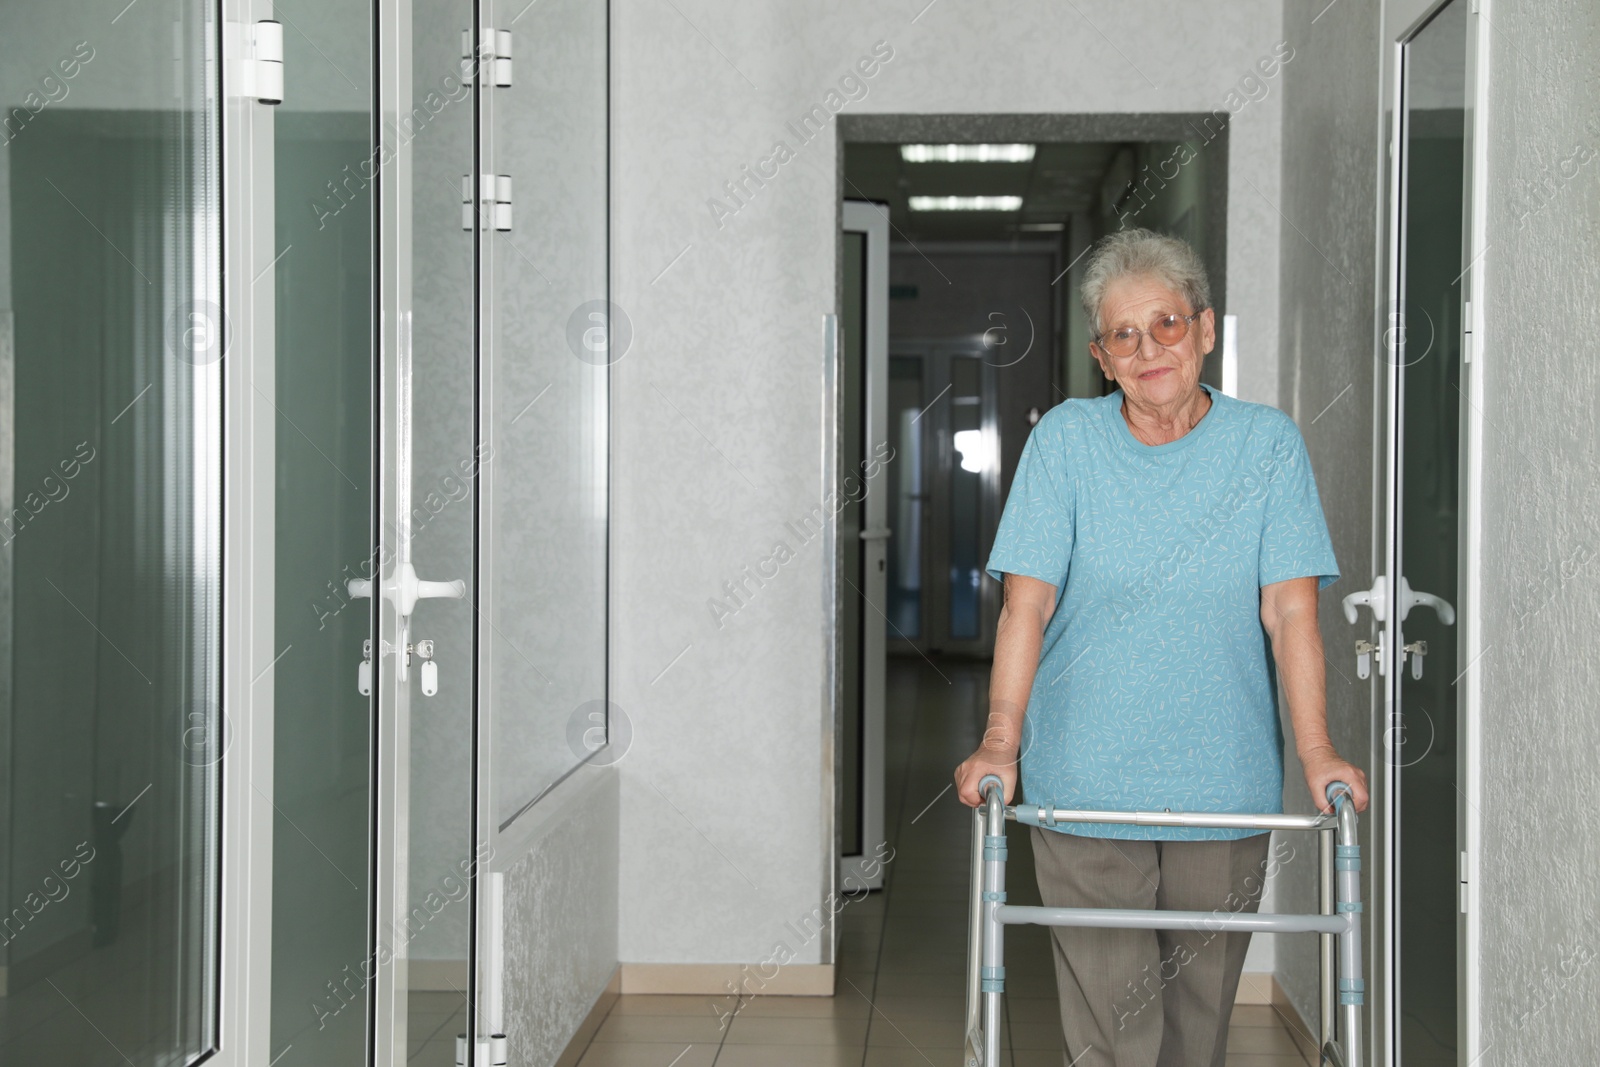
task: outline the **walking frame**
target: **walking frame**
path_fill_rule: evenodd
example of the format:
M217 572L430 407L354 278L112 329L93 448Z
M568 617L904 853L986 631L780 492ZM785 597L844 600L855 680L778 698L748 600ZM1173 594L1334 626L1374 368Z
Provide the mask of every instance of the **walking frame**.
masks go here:
M1338 1067L1362 1067L1362 1009L1364 998L1361 951L1360 854L1357 817L1349 785L1337 781L1326 788L1334 813L1310 815L1092 811L1003 804L1003 784L997 775L986 775L978 785L984 804L974 810L970 899L965 1067L996 1067L999 1063L1001 1014L1004 985L1003 927L1017 924L1134 929L1320 933L1321 937L1320 1062ZM1320 832L1320 914L1210 912L1140 909L1025 907L1005 903L1006 819L1034 826L1053 827L1062 822Z

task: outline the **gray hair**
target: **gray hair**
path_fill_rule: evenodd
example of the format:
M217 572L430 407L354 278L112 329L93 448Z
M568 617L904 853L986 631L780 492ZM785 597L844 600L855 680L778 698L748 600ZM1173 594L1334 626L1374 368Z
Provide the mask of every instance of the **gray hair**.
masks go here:
M1098 337L1103 331L1100 317L1101 305L1107 290L1113 282L1132 276L1156 278L1184 297L1193 313L1210 306L1209 283L1204 265L1192 246L1180 239L1140 228L1131 228L1108 234L1097 243L1087 261L1081 291L1082 306L1093 325L1093 334Z

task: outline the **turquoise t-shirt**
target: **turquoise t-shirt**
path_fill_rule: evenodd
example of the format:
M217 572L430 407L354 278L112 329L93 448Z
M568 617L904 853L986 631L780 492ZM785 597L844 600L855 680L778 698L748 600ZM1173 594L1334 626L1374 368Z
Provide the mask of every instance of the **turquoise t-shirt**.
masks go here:
M1021 782L1026 803L1078 809L1280 813L1284 747L1269 640L1259 618L1261 586L1314 574L1321 589L1337 579L1338 570L1305 446L1294 421L1276 408L1240 401L1207 387L1213 405L1191 431L1173 442L1152 447L1135 439L1121 412L1123 394L1065 401L1044 415L1026 441L987 565L989 575L1019 574L1050 582L1058 591L1024 721ZM1260 831L1063 823L1060 831L1098 837L1175 840L1234 839Z

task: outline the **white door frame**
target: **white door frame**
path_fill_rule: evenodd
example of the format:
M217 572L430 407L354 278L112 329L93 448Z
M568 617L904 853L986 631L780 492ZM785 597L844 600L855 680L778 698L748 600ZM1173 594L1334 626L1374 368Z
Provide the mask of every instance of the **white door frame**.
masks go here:
M379 946L395 941L409 910L411 729L410 724L409 618L400 617L392 600L379 591L378 574L387 582L397 568L411 565L410 527L412 483L412 172L413 144L388 117L408 114L412 100L411 0L391 0L374 8L376 107L379 116L378 137L388 150L378 152L375 274L378 279L374 431L378 451L373 484L377 501L377 562L371 600L378 616L372 657L373 688L378 725L376 732L372 949L376 954L372 987L372 1063L377 1067L405 1064L408 1039L409 949L397 944L392 954L378 952Z
M1467 302L1459 419L1461 442L1458 529L1457 633L1458 662L1466 665L1458 681L1458 842L1462 851L1457 946L1458 1059L1463 1066L1476 1062L1483 1052L1478 1008L1480 1001L1480 915L1475 892L1481 825L1481 678L1473 668L1481 654L1481 483L1484 406L1482 371L1485 336L1482 318L1487 248L1487 61L1490 36L1486 20L1491 0L1453 0L1466 6L1466 143L1464 151L1467 267L1462 291ZM1402 422L1398 364L1383 359L1383 331L1391 325L1385 313L1404 265L1399 239L1405 178L1401 105L1404 50L1412 38L1449 0L1386 0L1383 17L1382 98L1380 121L1380 205L1375 305L1380 311L1375 357L1381 361L1375 410L1385 433L1385 450L1376 458L1374 575L1388 575L1392 592L1398 579L1397 501L1391 492L1401 460ZM1391 1066L1399 1061L1395 972L1397 943L1394 902L1393 840L1386 822L1396 786L1387 761L1385 735L1402 665L1392 665L1374 700L1372 757L1374 810L1385 812L1385 820L1374 820L1372 885L1375 995L1372 999L1371 1063ZM1397 649L1400 636L1395 611L1381 628L1387 649Z
M236 28L272 17L268 0L223 0L213 11L219 14L222 99L222 228L224 255L223 313L228 339L221 365L224 379L223 590L223 709L218 1010L218 1067L256 1067L270 1062L274 785L275 472L274 121L271 107L239 95L244 43Z
M881 468L867 482L861 509L863 528L840 528L840 536L860 538L865 588L840 592L840 604L857 595L864 596L868 610L863 613L860 673L862 692L861 854L840 857L839 877L846 892L882 886L883 866L878 848L885 839L885 715L886 627L878 623L885 618L889 511ZM866 247L865 296L863 300L865 387L861 394L866 416L862 442L863 452L871 457L878 442L887 440L888 345L889 223L886 207L849 199L842 204L843 232L863 233ZM839 418L855 418L856 411L839 411Z

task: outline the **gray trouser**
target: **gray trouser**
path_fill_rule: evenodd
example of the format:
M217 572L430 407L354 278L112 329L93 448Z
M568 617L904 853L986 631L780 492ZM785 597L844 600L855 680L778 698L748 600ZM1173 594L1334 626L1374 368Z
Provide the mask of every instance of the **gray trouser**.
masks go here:
M1078 1067L1224 1067L1229 1022L1250 934L1213 931L1153 931L1055 927L1052 931L1067 1062ZM1031 836L1042 903L1052 907L1110 907L1254 913L1260 904L1270 833L1229 841L1156 841L1091 838L1035 828Z

